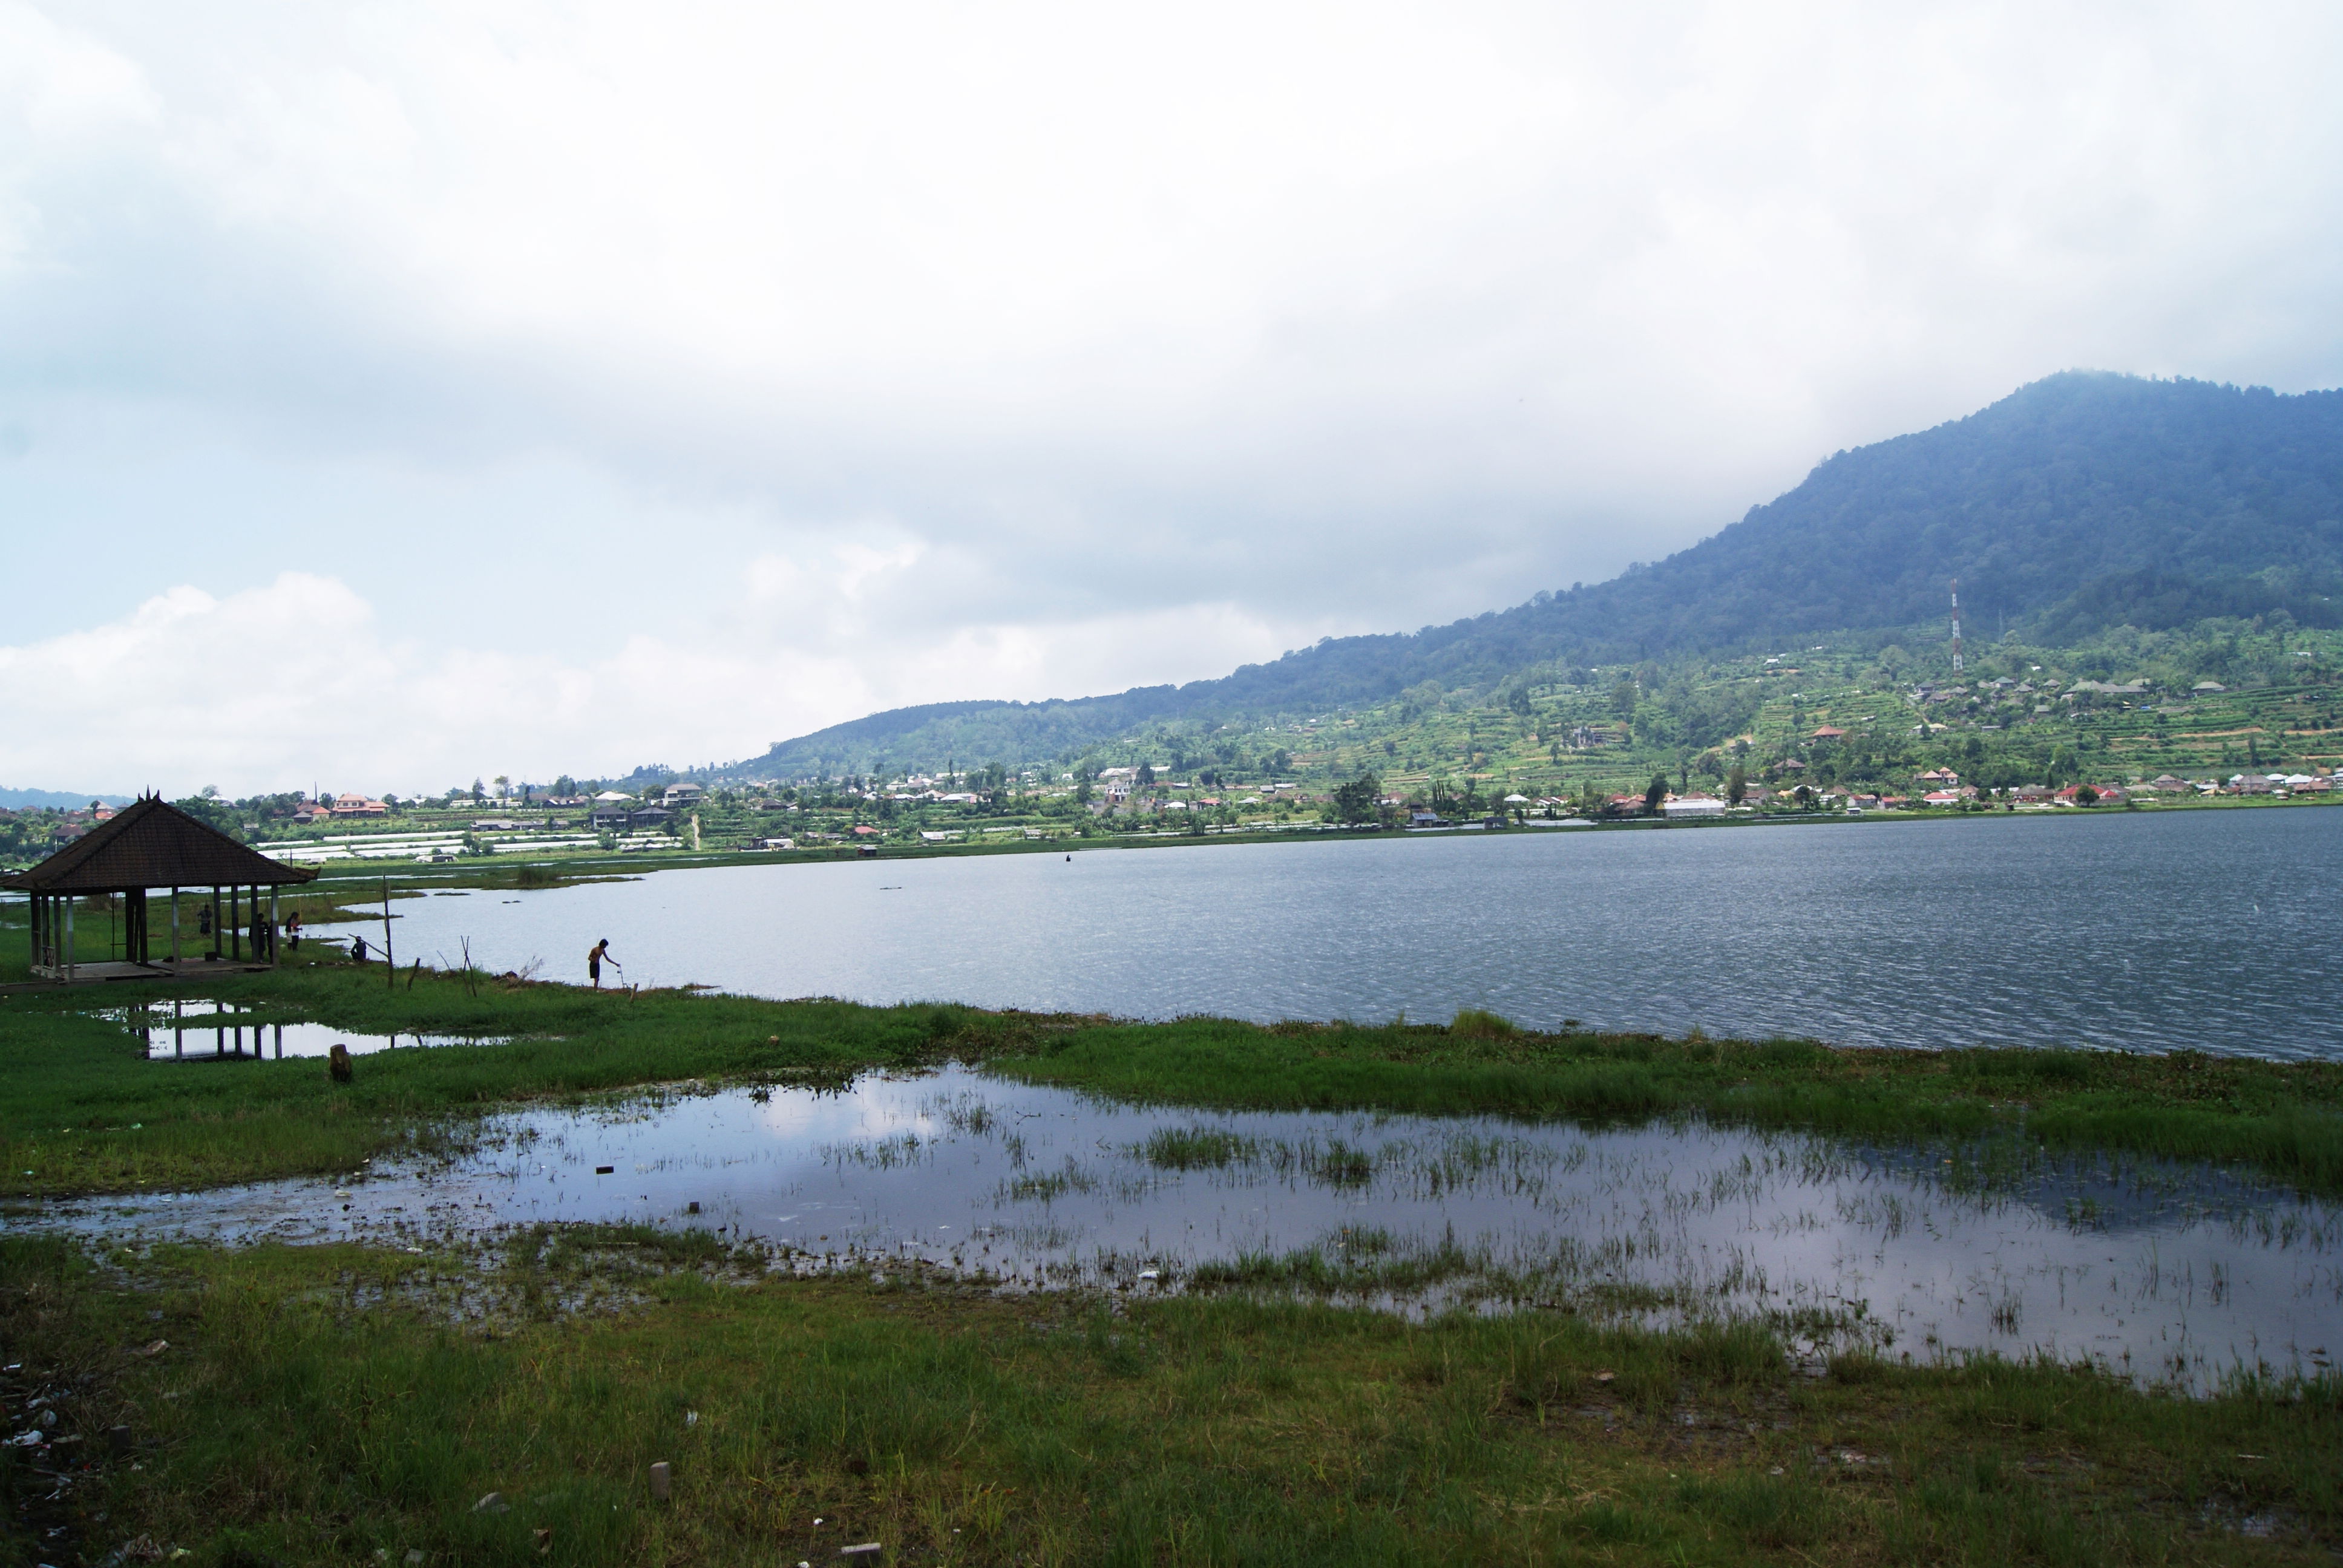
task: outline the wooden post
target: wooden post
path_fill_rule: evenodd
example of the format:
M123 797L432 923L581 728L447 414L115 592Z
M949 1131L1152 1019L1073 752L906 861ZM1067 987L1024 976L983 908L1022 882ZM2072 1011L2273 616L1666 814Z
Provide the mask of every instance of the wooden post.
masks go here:
M230 926L228 951L230 961L241 961L243 941L242 922L242 885L238 884L229 888L229 922Z
M387 985L395 988L396 969L392 943L391 920L387 876L382 879L383 921L385 932L384 943Z
M269 932L269 961L272 968L277 967L279 960L278 934L279 889L272 884L269 894L268 929Z
M75 979L75 957L74 940L74 914L72 899L69 894L65 900L65 950L64 978L69 982Z
M210 896L210 915L211 933L214 938L213 959L216 960L222 957L224 939L222 915L220 906L220 887L214 884Z
M170 904L170 919L171 922L170 945L172 965L176 974L180 964L179 920L179 889L176 885L171 889Z

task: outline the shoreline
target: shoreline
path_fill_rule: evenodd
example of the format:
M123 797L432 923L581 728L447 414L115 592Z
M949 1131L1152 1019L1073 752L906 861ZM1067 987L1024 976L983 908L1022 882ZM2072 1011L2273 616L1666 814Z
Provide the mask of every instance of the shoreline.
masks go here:
M400 878L435 886L495 877L498 867L540 866L566 871L600 867L613 876L634 877L647 870L743 865L830 864L859 859L896 861L1011 854L1075 854L1107 849L1143 849L1367 839L1388 840L1449 838L1472 832L1496 838L1571 833L1957 822L2004 818L2063 820L2208 810L2308 809L2343 806L2343 794L2322 799L2197 799L2113 808L2066 808L2019 809L1770 813L1744 818L1584 819L1581 827L1510 825L1496 829L1456 827L1417 830L1393 826L1320 824L1267 831L1155 832L970 843L873 846L879 852L865 857L850 841L818 849L658 851L647 854L595 850L574 855L536 854L521 849L435 865L386 859L354 866L338 860L322 863L316 886L340 881L378 880L396 865Z

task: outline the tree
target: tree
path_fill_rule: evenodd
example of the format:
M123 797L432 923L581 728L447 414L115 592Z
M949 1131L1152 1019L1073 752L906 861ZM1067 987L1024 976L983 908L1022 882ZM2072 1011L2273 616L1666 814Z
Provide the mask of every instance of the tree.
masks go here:
M1657 811L1668 794L1668 780L1664 770L1655 773L1643 794L1646 810Z
M1742 804L1747 793L1747 784L1743 768L1736 762L1728 777L1726 789L1729 803L1736 807Z
M1136 775L1136 783L1142 787L1152 786L1156 781L1156 775L1151 763L1142 762L1138 768Z
M486 796L484 781L477 777L469 791L472 801L477 805L484 802Z
M2075 796L2076 803L2082 807L2095 806L2100 797L2098 791L2087 783L2077 787Z
M1369 773L1338 786L1332 793L1332 803L1327 815L1331 820L1345 823L1365 823L1378 820L1380 814L1379 799L1381 786L1375 775Z

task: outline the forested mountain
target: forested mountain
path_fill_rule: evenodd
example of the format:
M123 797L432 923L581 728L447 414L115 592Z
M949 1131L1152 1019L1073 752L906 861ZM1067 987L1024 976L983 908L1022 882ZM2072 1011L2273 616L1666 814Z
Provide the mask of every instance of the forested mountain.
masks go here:
M2302 625L2343 623L2343 390L2279 397L2267 389L2070 371L2034 384L1965 419L1831 457L1796 487L1689 549L1604 583L1539 593L1516 608L1416 632L1336 638L1215 680L1041 704L965 702L890 710L780 744L751 767L780 775L1057 757L1152 721L1320 712L1387 699L1428 679L1448 688L1490 685L1531 664L1593 666L1746 650L1822 634L1942 624L1956 577L1972 639L2017 628L2036 642L2065 642L2124 623L2153 630L2217 616L2248 617L2283 610Z

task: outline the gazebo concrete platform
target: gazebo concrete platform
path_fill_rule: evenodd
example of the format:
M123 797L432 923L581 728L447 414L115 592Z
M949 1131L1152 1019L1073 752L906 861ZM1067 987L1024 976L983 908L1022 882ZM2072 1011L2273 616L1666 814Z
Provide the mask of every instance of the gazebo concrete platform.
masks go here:
M35 966L30 971L35 982L45 982L35 988L135 980L161 981L190 980L266 971L271 965L239 961L208 961L198 957L176 961L166 959L142 963L117 960L78 963L69 970L50 966Z

